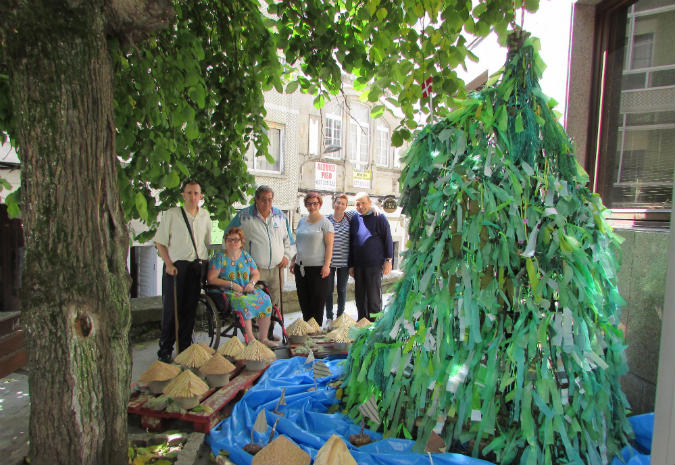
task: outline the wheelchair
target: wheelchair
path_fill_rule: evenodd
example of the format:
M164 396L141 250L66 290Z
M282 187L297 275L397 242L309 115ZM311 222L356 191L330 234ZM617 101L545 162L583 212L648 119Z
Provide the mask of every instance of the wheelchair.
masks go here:
M199 297L195 318L193 334L193 342L202 343L214 349L218 349L221 338L226 339L237 336L240 331L246 343L250 342L244 329L244 319L241 313L231 309L230 304L219 286L208 285L204 280L202 284L202 291ZM288 340L283 315L276 304L272 306L271 321L279 324L282 331L282 345L288 345ZM263 281L258 281L255 286L269 295L270 293L267 284ZM258 330L255 319L253 325L254 331Z

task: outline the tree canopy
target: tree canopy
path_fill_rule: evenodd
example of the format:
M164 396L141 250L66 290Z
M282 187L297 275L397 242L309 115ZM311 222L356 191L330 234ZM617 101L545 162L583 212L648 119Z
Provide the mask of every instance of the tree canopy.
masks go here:
M300 91L316 95L315 106L322 106L329 96L342 92L342 70L355 76L354 84L364 101L375 103L371 114L376 117L385 111L384 100L403 111L402 123L393 133L393 145L398 146L410 139L417 126L416 112L429 112L428 104L420 108L423 81L433 75L435 114L444 115L463 91L463 83L453 69L474 58L467 44L471 39L496 31L502 39L515 16L514 5L535 11L539 1L485 0L474 4L469 0L344 1L296 0L269 2L211 0L195 2L174 2L175 15L171 25L141 42L136 34L109 32L109 46L114 65L115 125L121 195L127 219L138 218L151 225L156 221L158 212L178 202L181 182L191 177L200 180L208 211L222 222L233 213L233 203L244 200L253 178L247 172L245 154L252 143L258 153L268 155L263 90L275 89L280 92ZM0 130L5 131L16 145L13 111L8 91L10 66L0 46ZM12 27L12 14L5 15L5 35ZM13 212L18 196L7 199ZM159 192L159 203L154 201L152 192Z

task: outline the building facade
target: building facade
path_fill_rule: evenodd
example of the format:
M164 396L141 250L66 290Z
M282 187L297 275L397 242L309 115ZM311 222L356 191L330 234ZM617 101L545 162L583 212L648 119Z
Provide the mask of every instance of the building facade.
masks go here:
M317 191L323 198L322 214L332 213L332 198L339 193L346 193L350 200L348 209L354 209L354 195L359 192L368 192L374 204L379 206L386 214L390 223L394 245L394 269L398 269L407 238L405 219L398 204L400 193L398 181L401 170L399 159L404 149L391 147L391 132L398 126L398 120L386 111L380 118L371 118L372 104L361 103L358 93L351 87L349 79L345 77L344 94L329 100L323 108L318 109L313 105L314 96L302 94L298 91L291 93L280 93L274 90L265 92L266 122L268 126L269 151L275 162L271 163L263 156L258 156L252 146L247 153L248 170L255 178L255 185L269 185L275 192L274 205L286 213L294 229L302 216L307 214L303 201L306 192ZM130 250L129 267L132 278L132 297L154 296L161 293L162 264L152 243L136 244ZM223 234L214 222L213 247L218 247ZM132 227L137 233L145 227L135 221ZM292 276L286 270L286 280L293 280Z
M579 0L574 5L570 51L566 120L567 131L575 140L578 160L589 173L593 189L612 212L609 218L617 233L625 239L622 245L622 267L618 276L619 290L627 303L622 312L622 324L628 348L626 352L630 372L622 378L622 387L630 402L634 413L654 411L659 348L667 271L675 162L675 2L671 0Z

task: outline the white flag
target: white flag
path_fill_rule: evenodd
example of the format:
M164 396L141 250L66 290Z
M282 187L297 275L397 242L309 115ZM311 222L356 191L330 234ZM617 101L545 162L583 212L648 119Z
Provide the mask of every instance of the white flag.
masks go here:
M255 431L259 433L264 433L266 432L268 427L266 418L265 411L263 408L258 415L254 424L253 429Z

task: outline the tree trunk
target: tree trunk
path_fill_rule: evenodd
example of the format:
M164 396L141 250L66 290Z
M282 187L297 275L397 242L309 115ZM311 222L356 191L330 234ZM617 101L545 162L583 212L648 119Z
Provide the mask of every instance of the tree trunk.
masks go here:
M12 32L7 33L6 54L10 71L10 89L22 165L23 218L26 237L26 254L22 291L22 320L26 326L31 401L30 438L31 464L121 464L127 462L127 406L130 377L130 351L128 332L130 324L129 279L126 264L129 237L120 202L116 168L112 68L105 35L104 1L56 2L49 0L17 1Z

